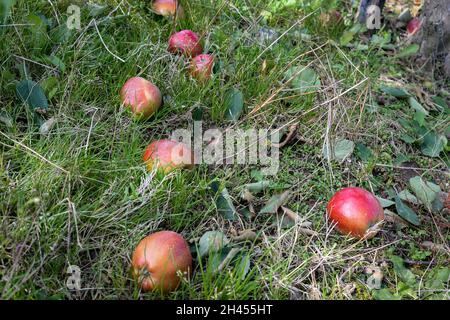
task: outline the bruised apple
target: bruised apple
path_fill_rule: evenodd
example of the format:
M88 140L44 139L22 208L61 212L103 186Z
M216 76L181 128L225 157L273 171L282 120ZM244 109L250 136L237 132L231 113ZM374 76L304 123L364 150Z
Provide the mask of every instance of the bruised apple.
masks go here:
M197 56L203 52L203 48L201 44L199 35L194 32L190 30L183 30L172 35L169 39L169 46L168 50L172 53L182 53L188 56L193 57Z
M139 284L143 291L149 291L158 290L165 293L173 291L177 289L181 281L178 272L189 274L192 270L192 258L188 244L180 234L170 231L161 231L152 234L141 240L133 252L132 261L132 274L137 279Z
M148 171L152 171L155 167L162 170L166 173L168 173L178 168L193 168L193 151L183 143L167 139L153 141L146 149L143 156L143 159L147 166Z
M122 102L125 107L130 108L134 115L139 118L147 118L154 114L162 104L162 96L159 88L144 78L138 77L133 77L126 81L120 92Z
M177 0L154 0L152 4L152 7L153 11L159 15L166 16L176 16L180 18L184 18L184 11L182 7L178 2Z
M384 211L377 198L369 192L363 189L355 187L341 189L332 197L327 206L327 213L330 219L336 223L336 227L341 233L350 235L359 238L371 238L375 235L377 231L375 226L384 219Z
M192 59L191 61L190 68L190 72L191 76L203 82L209 79L211 75L213 66L214 66L214 56L209 54L200 54Z

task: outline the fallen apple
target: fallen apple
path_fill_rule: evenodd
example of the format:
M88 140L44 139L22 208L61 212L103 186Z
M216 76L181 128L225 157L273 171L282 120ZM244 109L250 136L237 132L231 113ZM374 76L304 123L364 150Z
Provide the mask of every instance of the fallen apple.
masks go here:
M192 258L188 244L180 234L170 231L161 231L152 234L141 240L133 252L132 261L132 274L137 279L139 284L143 291L148 291L159 290L165 293L173 291L177 289L181 281L178 272L189 274L192 270Z
M363 189L355 187L341 189L332 197L327 206L327 213L332 222L336 222L336 227L341 233L350 235L359 238L364 238L368 239L373 237L377 232L378 223L384 220L384 211L377 198L369 192Z
M183 18L184 16L184 12L183 7L179 4L177 0L154 0L152 4L152 8L155 13L159 15L166 16L175 16L178 18Z
M194 32L190 30L183 30L176 33L171 36L169 40L169 46L168 50L172 53L182 53L188 56L195 57L203 52L203 48L201 44L199 35Z
M421 23L419 18L414 18L408 23L407 27L407 31L408 35L412 36L413 35L417 33L420 28Z
M210 54L200 54L192 59L191 61L190 68L190 72L191 76L203 82L209 79L211 75L213 66L214 66L214 56Z
M161 170L166 173L168 173L178 168L193 168L193 153L189 147L180 142L166 139L163 139L152 142L146 149L143 156L143 159L147 166L148 171L151 171L156 168Z
M125 107L130 108L132 112L136 117L145 119L153 115L162 104L162 96L159 88L144 78L138 77L133 77L126 81L120 92L122 102Z

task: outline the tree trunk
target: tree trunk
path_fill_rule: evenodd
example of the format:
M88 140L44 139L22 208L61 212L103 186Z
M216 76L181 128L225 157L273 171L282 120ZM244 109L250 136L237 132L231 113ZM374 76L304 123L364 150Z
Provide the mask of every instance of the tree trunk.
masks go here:
M436 62L444 62L444 71L447 77L450 77L450 0L426 0L422 9L422 13L420 17L421 21L421 26L418 32L415 36L414 41L420 45L420 53L422 57L427 59L431 66L435 66Z

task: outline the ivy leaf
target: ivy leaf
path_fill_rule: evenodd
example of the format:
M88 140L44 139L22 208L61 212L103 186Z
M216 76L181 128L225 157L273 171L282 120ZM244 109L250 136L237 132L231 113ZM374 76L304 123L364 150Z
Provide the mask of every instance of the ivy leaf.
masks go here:
M30 107L32 111L38 112L38 113L48 109L48 103L47 99L43 90L38 83L31 80L25 80L18 83L16 87L17 94L22 100L25 103Z
M409 202L413 204L418 204L418 201L416 197L406 189L404 190L402 190L398 195L401 200Z
M44 61L53 65L57 68L62 72L64 73L66 67L64 63L61 59L54 55L50 55L52 56L46 56L44 59Z
M419 46L418 44L411 44L405 48L399 53L395 56L398 58L408 57L414 55L418 52L420 47Z
M399 98L408 98L412 95L406 90L401 88L386 86L381 86L380 89L383 92L392 96Z
M263 180L261 181L244 185L244 189L246 189L251 192L256 194L264 190L270 186L271 182L267 180Z
M311 92L316 91L320 86L321 82L316 72L311 68L300 65L299 66L295 66L288 69L285 73L285 81L290 80L290 87L297 90L302 93Z
M261 210L260 213L276 213L280 207L284 205L289 199L292 193L288 190L281 194L272 196L267 203Z
M429 112L413 97L409 97L408 100L409 103L412 108L418 112L426 116L430 115L429 114Z
M218 231L206 231L202 236L199 241L199 253L200 257L208 256L208 254L217 252L221 250L225 246L229 243L228 239L222 232Z
M355 152L358 157L364 162L369 162L372 158L373 160L373 154L372 150L363 144L361 143L356 143L355 148Z
M393 264L394 268L394 270L401 280L403 281L410 286L412 286L416 283L416 279L413 273L408 269L404 266L404 262L402 258L394 255L393 254L390 258L390 259Z
M243 110L244 105L243 94L239 89L233 88L226 95L225 99L226 119L231 120L237 122Z
M448 105L444 99L439 96L436 96L432 97L432 99L435 104L441 111L441 112L450 113L450 109L449 109Z
M245 255L243 255L240 261L236 267L236 274L241 276L241 280L244 280L250 269L250 256L247 252Z
M353 153L354 147L354 143L349 140L343 139L338 141L337 141L334 147L334 158L340 162L342 163L343 161Z
M237 216L237 211L228 192L227 188L223 188L220 192L219 191L220 184L216 181L214 181L211 185L211 187L216 194L219 193L216 199L216 206L219 214L223 216L225 219L233 221L236 220Z
M374 299L377 300L401 300L401 297L397 295L393 295L387 288L385 288L378 290L374 290L372 294Z
M398 215L407 221L416 226L420 226L420 220L417 214L409 207L397 196L396 195L395 200L395 201L397 212Z
M395 204L395 202L390 200L386 199L376 196L376 197L379 201L382 207L382 208L386 208L391 206Z
M445 136L436 134L435 132L428 132L423 138L423 140L421 146L421 152L425 155L431 157L439 157L439 155L444 149L447 144L447 139Z
M425 182L419 175L410 179L409 182L411 188L417 197L427 208L431 208L433 202L436 198L438 194L441 190L439 186L433 183L429 182Z
M193 110L192 115L192 119L195 121L202 121L203 115L203 108L199 106L200 107L197 107Z

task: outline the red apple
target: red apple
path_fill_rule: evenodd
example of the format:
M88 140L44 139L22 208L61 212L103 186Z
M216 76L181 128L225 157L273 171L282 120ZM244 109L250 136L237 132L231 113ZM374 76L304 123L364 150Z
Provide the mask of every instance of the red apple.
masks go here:
M203 82L209 79L211 75L213 66L214 66L214 56L209 54L200 54L192 59L191 61L190 68L190 72L191 76Z
M188 56L194 57L202 53L203 49L201 44L199 35L190 30L183 30L176 33L171 36L169 40L169 46L168 50L172 53L182 53Z
M407 28L408 35L412 36L413 35L417 32L420 28L421 23L419 18L414 18L408 23Z
M122 102L124 106L130 108L134 115L140 118L147 118L154 114L162 104L162 96L158 87L145 79L140 77L133 77L126 81L120 92Z
M170 231L161 231L152 234L141 240L133 252L132 261L132 274L137 279L139 284L143 291L148 291L159 290L165 293L173 291L177 289L181 281L178 272L189 274L192 270L192 258L188 244L180 234Z
M184 18L184 11L181 5L179 4L177 0L154 0L152 4L153 11L159 15L166 16L175 16L175 15L180 18Z
M378 230L374 230L372 227L376 225L384 219L384 211L377 198L369 192L363 189L355 187L348 188L345 188L339 191L332 197L327 206L327 212L330 219L336 223L336 227L341 233L350 235L359 238L370 238L374 236Z
M193 160L194 158L192 150L184 144L173 140L164 139L152 142L146 149L143 156L143 159L147 166L148 171L152 171L155 167L167 173L168 173L178 168L193 168Z

